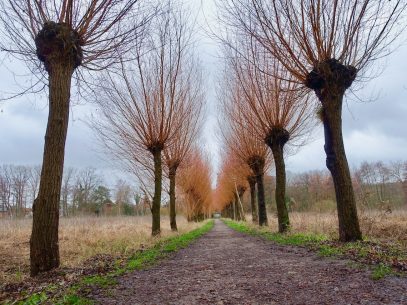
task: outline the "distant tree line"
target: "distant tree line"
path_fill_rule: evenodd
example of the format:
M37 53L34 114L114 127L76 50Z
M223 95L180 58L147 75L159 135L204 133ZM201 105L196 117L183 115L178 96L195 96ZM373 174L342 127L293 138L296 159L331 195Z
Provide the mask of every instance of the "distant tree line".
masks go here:
M351 171L353 186L355 190L356 202L359 209L377 209L390 212L396 209L407 208L407 161L398 161L385 163L381 161L375 162L367 162L365 161ZM289 211L308 212L306 211L321 212L329 212L335 210L336 206L335 191L331 175L327 170L313 170L300 173L288 173L287 178L287 193L285 199L286 204ZM274 212L276 211L276 205L274 197L275 185L275 177L267 175L265 175L265 199L268 210ZM250 211L250 193L246 192L244 196L244 207L245 211Z
M105 184L101 175L96 169L89 167L82 169L78 169L70 167L64 170L60 200L60 211L62 216L91 215L145 215L149 210L149 206L147 198L139 194L134 187L120 178L112 188ZM33 201L38 194L41 166L8 165L2 165L0 168L0 210L1 216L17 218L31 215Z

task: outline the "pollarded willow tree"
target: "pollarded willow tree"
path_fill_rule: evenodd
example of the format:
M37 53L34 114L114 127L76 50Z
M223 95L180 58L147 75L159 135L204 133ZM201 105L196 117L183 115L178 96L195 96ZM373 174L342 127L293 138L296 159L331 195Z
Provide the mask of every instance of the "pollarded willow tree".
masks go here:
M288 210L285 202L286 194L286 172L285 165L286 145L289 144L291 148L302 146L309 132L314 115L310 100L290 78L290 76L278 62L258 50L255 43L249 40L249 44L241 46L240 50L247 50L244 55L234 52L229 61L230 69L241 92L234 102L234 107L239 109L242 119L250 133L256 136L259 140L265 142L271 149L274 161L276 173L276 188L275 195L279 228L279 232L284 232L288 230L290 225Z
M122 158L124 163L133 164L134 168L144 168L147 176L152 174L154 178L154 191L152 205L152 235L160 235L160 216L163 168L162 163L162 152L166 149L171 150L170 146L180 139L187 140L195 133L194 129L197 118L192 112L199 111L202 98L199 77L190 47L192 35L183 19L184 11L169 0L162 9L162 13L152 21L148 32L137 44L133 51L135 59L135 63L122 63L121 73L117 74L107 73L101 83L96 98L101 110L101 118L93 121L94 128L106 147ZM190 128L190 134L179 135L185 132L184 128Z
M172 231L177 231L176 216L176 178L178 168L184 164L186 157L190 152L199 135L199 130L202 124L203 104L204 99L201 85L202 83L201 75L198 69L199 66L196 64L189 68L196 70L193 72L191 71L187 76L192 78L187 80L181 94L185 96L179 98L185 99L184 105L186 109L183 110L184 114L182 118L182 123L177 130L172 140L163 151L163 154L169 181L169 192L170 200L169 204L170 210L170 225Z
M188 221L201 221L210 216L213 209L213 199L211 183L211 165L208 157L201 151L197 147L193 147L188 153L184 161L184 165L180 167L177 182L177 187L179 191L182 203L186 213Z
M216 196L216 201L220 210L222 210L225 216L235 220L245 220L242 198L247 188L248 183L247 178L252 172L245 162L240 160L227 146L223 152L222 163L217 181Z
M225 22L242 33L254 38L265 50L282 64L297 80L310 90L314 91L321 104L321 115L324 126L326 165L332 175L335 187L339 224L340 241L358 240L362 238L358 220L355 198L348 164L343 143L342 126L342 106L345 93L357 78L362 78L369 67L374 61L389 54L391 45L404 28L405 14L407 3L403 0L388 1L374 0L351 1L343 0L229 0L222 3Z
M0 43L0 50L26 62L35 79L40 78L39 84L47 83L49 103L49 114L46 132L39 193L33 204L33 226L30 245L31 276L58 267L60 262L58 240L59 206L66 140L69 118L71 81L75 74L79 80L89 81L89 77L84 78L84 71L95 71L108 68L118 63L120 57L124 57L134 41L143 31L144 26L152 14L147 12L146 8L140 6L141 0L28 0L3 0L0 4L0 15L2 39Z
M225 92L222 100L222 122L227 125L222 128L222 135L228 151L232 153L239 160L250 168L247 172L247 181L250 186L252 215L253 222L257 223L261 226L268 225L265 197L264 184L264 174L271 165L272 161L270 152L263 139L254 135L257 133L252 130L253 126L252 121L257 119L253 112L246 110L247 99L243 89L236 80L226 80L227 85L223 89ZM255 199L255 187L257 183L258 210Z

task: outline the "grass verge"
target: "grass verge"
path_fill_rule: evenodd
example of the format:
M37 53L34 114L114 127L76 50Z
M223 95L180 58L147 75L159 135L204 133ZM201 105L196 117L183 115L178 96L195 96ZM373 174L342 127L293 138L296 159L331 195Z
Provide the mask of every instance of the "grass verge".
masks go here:
M388 275L396 275L403 276L407 275L407 255L405 250L399 244L386 244L376 241L366 239L358 242L343 243L329 238L325 235L309 233L290 233L283 234L271 232L269 227L259 227L249 223L232 221L233 220L223 219L224 223L234 230L251 235L258 236L282 245L304 246L315 251L320 255L326 257L338 257L350 259L362 264L362 266L369 266L372 271L371 276L373 280L378 280Z
M126 260L117 261L115 268L106 274L100 274L82 277L74 284L62 291L58 291L55 285L50 285L46 287L40 292L24 296L23 300L13 301L6 301L5 304L31 305L40 304L55 304L62 305L73 304L78 305L93 304L92 300L86 297L92 290L104 288L107 292L117 284L117 277L131 271L144 269L153 265L170 254L186 247L202 235L211 230L214 224L213 220L210 220L201 227L184 234L160 240L153 246L147 249L139 250L133 255Z

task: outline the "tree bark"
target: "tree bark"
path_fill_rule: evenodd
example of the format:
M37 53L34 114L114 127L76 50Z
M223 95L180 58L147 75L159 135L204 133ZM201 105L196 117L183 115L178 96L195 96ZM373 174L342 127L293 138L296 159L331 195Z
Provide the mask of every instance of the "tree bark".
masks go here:
M279 232L283 233L289 230L289 226L290 226L288 210L285 202L286 188L286 174L284 157L283 150L283 145L274 140L271 144L271 148L275 164L276 172L276 185L275 196L277 209Z
M161 203L162 181L162 160L161 155L162 149L156 149L153 151L154 163L154 182L155 184L153 200L151 209L152 215L152 235L155 236L160 234L160 215Z
M268 222L266 206L265 200L264 179L264 174L262 173L257 173L256 176L257 189L258 201L258 205L259 225L262 226L268 226Z
M74 68L67 64L62 63L53 65L49 73L49 114L45 138L44 150L40 184L38 195L33 204L33 221L32 234L30 240L30 266L31 276L35 276L40 272L48 271L59 266L60 262L59 253L58 236L59 214L60 196L62 180L65 148L69 117L70 91L72 75Z
M256 181L255 177L251 177L253 176L249 177L248 176L248 180L250 189L250 199L251 207L252 219L253 223L258 223L258 214L256 200Z
M243 198L244 192L239 192L238 195L238 199L239 209L241 217L242 222L243 221L246 221L245 214L243 206Z
M236 220L236 207L235 207L236 205L234 200L232 200L232 213L233 211L232 215L233 215L232 219L235 220Z
M329 102L326 102L323 108L323 116L325 143L324 147L326 154L326 165L332 175L336 194L337 207L339 224L339 236L340 240L346 242L350 241L361 240L362 236L358 219L356 204L352 182L343 142L342 129L342 120L341 116L343 95L332 98Z
M234 202L235 216L235 220L240 221L242 220L242 217L239 204L239 199L238 194L234 194Z
M176 197L175 193L176 177L176 169L174 168L170 168L169 171L170 189L169 193L170 197L170 222L171 230L173 231L177 231L176 216Z
M305 81L305 85L309 88L314 90L322 105L322 119L324 126L325 143L324 147L326 154L326 165L331 173L333 180L335 189L337 205L339 225L339 236L340 240L345 242L349 241L362 240L362 235L360 230L353 187L349 168L343 143L342 126L342 109L343 99L345 92L351 85L355 79L357 74L357 69L352 66L347 66L335 59L328 59L317 63L313 70L309 73Z

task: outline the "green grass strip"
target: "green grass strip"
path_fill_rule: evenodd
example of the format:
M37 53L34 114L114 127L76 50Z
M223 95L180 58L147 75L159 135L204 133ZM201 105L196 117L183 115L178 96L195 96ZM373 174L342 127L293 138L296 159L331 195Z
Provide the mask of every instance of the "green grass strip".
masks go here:
M390 247L386 247L386 251L378 251L375 246L371 244L368 240L355 242L343 243L335 242L324 235L320 235L309 233L293 233L289 232L283 234L271 232L268 227L260 227L244 222L239 222L227 219L222 219L225 224L236 231L255 236L259 236L263 238L274 242L281 245L304 246L317 252L320 256L327 257L335 256L338 257L344 257L361 262L361 266L372 266L372 271L371 276L373 280L378 280L388 275L393 275L402 276L402 274L394 270L389 262L406 259L406 255L402 249L393 249ZM371 257L375 259L369 259Z
M323 241L327 240L327 236L306 233L286 234L274 233L269 231L269 228L265 227L253 227L248 224L244 222L238 222L226 219L223 219L224 223L231 228L239 232L245 233L251 235L260 236L268 240L270 240L282 245L289 245L298 246L314 244Z

